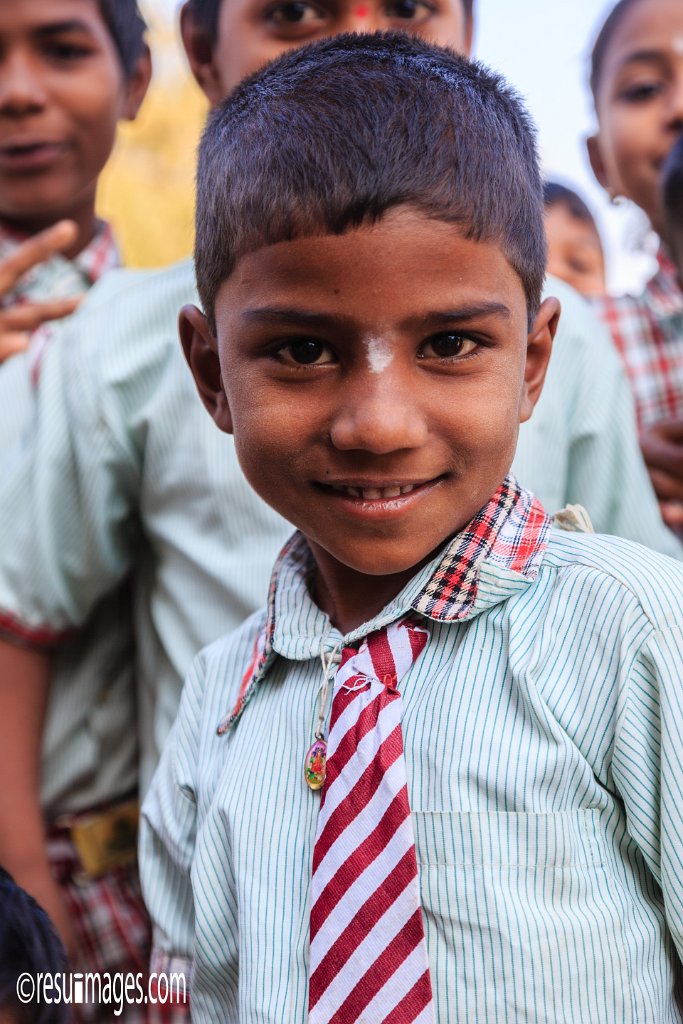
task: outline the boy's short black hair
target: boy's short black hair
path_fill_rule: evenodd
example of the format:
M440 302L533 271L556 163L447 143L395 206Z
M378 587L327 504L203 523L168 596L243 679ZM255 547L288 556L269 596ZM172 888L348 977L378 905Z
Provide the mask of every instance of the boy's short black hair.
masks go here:
M16 885L8 873L0 867L0 1014L5 1011L22 1024L66 1024L70 1019L69 1006L63 1002L46 1003L42 1001L20 1002L19 995L17 988L18 978L28 973L34 980L39 973L52 975L67 974L66 954L48 916L26 892Z
M597 232L597 226L593 215L584 200L572 189L557 182L548 180L543 183L543 194L544 204L546 209L559 205L565 206L571 215L579 220L592 226Z
M144 37L147 27L138 7L137 0L97 0L100 11L116 47L123 69L125 77L129 79L133 74L136 64L146 45Z
M204 27L214 45L218 36L218 20L220 7L223 0L190 0L190 6L196 22ZM469 22L473 16L474 0L462 0L466 18Z
M594 43L590 61L591 66L589 83L594 100L597 103L597 96L603 70L605 54L616 31L628 11L639 0L618 0L603 23Z
M501 77L455 53L399 32L368 35L342 34L287 53L241 84L209 118L199 149L195 261L199 293L212 328L216 292L242 256L269 244L324 233L336 233L380 219L387 210L408 204L435 219L458 225L469 239L498 242L524 286L530 321L540 304L546 256L541 185L533 126L520 100Z
M683 236L683 135L681 135L668 156L662 172L662 188L666 223L672 234Z

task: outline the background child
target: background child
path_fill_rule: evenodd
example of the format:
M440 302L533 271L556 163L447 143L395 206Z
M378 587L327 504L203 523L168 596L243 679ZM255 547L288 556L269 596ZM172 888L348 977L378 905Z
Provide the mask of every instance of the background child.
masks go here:
M661 186L662 165L683 128L683 5L677 0L621 0L613 9L599 33L592 52L591 84L598 121L598 133L589 140L589 154L595 175L612 197L621 195L639 205L660 237L666 239ZM625 296L600 302L595 306L611 330L629 376L636 403L643 452L665 518L673 528L682 529L683 475L683 295L674 266L664 245L659 252L659 270L639 297Z
M206 407L222 430L232 431L246 478L299 529L275 565L267 610L198 656L143 812L141 863L146 895L154 919L157 966L192 961L192 1016L198 1022L262 1019L333 1024L383 1020L537 1024L570 1018L598 1023L674 1019L683 907L679 872L681 724L676 696L681 675L683 576L679 564L614 538L554 534L539 503L508 475L520 422L529 418L541 390L559 306L541 295L545 264L541 187L532 130L514 94L483 68L404 36L352 36L321 42L283 58L243 85L210 120L199 153L196 262L203 309L186 308L180 318L183 344Z
M76 629L89 628L100 603L130 574L134 597L135 664L141 756L140 781L144 792L177 709L182 679L196 650L239 623L263 600L273 559L289 531L287 524L252 493L239 468L231 441L212 430L201 408L177 342L177 309L197 298L190 261L155 274L107 274L47 352L41 368L34 429L21 448L21 458L4 461L0 478L0 628L6 642L0 641L0 772L14 781L0 793L0 849L29 892L28 869L38 865L30 881L46 907L41 808L36 804L36 747L47 686L46 652L61 648ZM628 387L607 338L603 338L587 306L567 287L561 296L565 310L548 379L547 396L520 440L516 461L551 508L583 500L600 529L648 539L656 547L676 553L680 548L661 522L634 435ZM255 5L248 10L234 0L192 0L180 13L183 39L195 76L214 104L247 74L278 53L337 31L396 27L467 50L472 36L472 6L459 0L437 5L344 1L331 7ZM92 745L71 739L67 764L81 748L89 766ZM89 666L91 689L99 688L104 658ZM130 664L125 643L110 653ZM107 759L92 774L105 777ZM14 825L20 815L25 825L19 833Z
M663 170L662 188L663 192L665 229L670 253L678 270L679 284L683 285L683 133L670 152Z
M599 232L594 218L586 204L576 192L556 182L546 181L544 185L545 227L548 246L548 273L560 278L586 296L603 296L606 291L604 254Z
M151 71L149 52L144 41L145 26L134 0L5 0L0 6L0 285L4 308L0 314L0 348L24 349L34 327L73 308L71 296L80 295L119 261L111 227L97 219L95 204L98 177L111 152L118 120L134 118L144 97ZM49 908L69 942L73 966L83 970L145 969L149 929L137 882L134 830L116 856L106 849L107 837L116 829L120 805L137 792L138 761L130 593L124 585L93 611L88 631L64 645L53 662L53 698L47 709L40 773L31 765L30 776L40 788L41 817L33 817L28 803L22 808L21 823L25 834L43 837L43 816L49 821L48 856L66 905L54 899L45 857L23 861L24 880ZM35 429L32 371L37 372L41 349L50 337L45 329L31 335L31 351L14 355L0 366L0 454L8 454L22 431ZM85 819L98 834L97 865L90 864L91 884L85 884L75 844L83 839ZM24 770L20 759L13 770Z
M67 974L66 954L47 915L28 894L18 887L6 871L0 867L0 984L0 1021L4 1024L69 1024L69 1007L62 1002L47 1003L42 1000L31 999L23 1003L18 996L17 985L22 975L29 975L37 987L38 974L54 976ZM21 991L28 995L31 989L25 988Z

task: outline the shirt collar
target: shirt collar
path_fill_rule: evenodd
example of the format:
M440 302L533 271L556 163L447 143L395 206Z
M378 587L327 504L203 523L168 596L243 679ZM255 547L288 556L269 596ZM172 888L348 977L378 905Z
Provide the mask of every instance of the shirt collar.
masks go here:
M91 287L106 271L121 266L121 255L111 226L107 221L98 220L95 234L90 241L71 261L59 253L55 254L43 264L29 270L4 303L9 306L14 302L30 298L45 297L34 294L36 287L43 291L41 280L41 269L48 265L70 271L71 276L76 272L85 288ZM0 220L0 257L10 253L29 237L26 233L16 231ZM69 286L77 290L77 282L73 281Z
M336 637L345 645L353 645L370 633L411 613L440 622L464 621L501 602L536 579L547 543L551 520L531 493L522 488L510 473L487 504L440 552L428 565L424 566L377 616L344 637ZM238 718L275 657L280 655L296 661L320 656L326 644L334 646L329 619L311 597L310 586L313 570L313 558L304 536L296 532L282 550L272 574L265 621L261 629L234 708L219 724L217 733L224 734Z
M678 272L676 267L665 247L661 246L657 254L658 268L657 272L646 285L644 298L656 320L665 320L683 314L683 291L679 283Z

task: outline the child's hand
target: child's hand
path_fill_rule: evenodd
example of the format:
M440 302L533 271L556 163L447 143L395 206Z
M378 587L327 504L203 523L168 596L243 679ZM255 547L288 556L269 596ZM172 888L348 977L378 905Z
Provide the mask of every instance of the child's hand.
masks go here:
M25 349L32 331L36 330L42 323L67 316L75 310L80 301L79 297L18 304L6 309L0 308L0 364L9 357ZM27 271L73 243L78 232L74 221L64 220L37 234L23 243L9 256L0 262L0 303Z
M660 508L665 522L673 529L680 530L683 525L683 418L660 423L641 433L640 441L643 453L653 485L660 503Z

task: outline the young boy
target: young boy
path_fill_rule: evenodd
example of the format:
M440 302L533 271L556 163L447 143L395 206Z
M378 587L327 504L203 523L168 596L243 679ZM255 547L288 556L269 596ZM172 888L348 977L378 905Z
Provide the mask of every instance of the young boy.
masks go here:
M89 629L93 612L129 574L132 578L141 792L145 790L178 707L182 679L196 651L240 622L263 602L272 563L291 527L255 496L239 469L231 439L216 432L202 410L177 342L177 309L196 298L193 269L190 261L157 273L113 272L98 284L46 354L41 369L34 426L17 459L3 463L0 481L0 774L13 782L0 791L0 850L18 881L52 908L43 893L50 884L42 851L42 818L35 785L41 707L47 691L47 655L80 629ZM552 510L572 501L587 505L597 528L648 540L651 546L674 552L681 549L663 525L637 447L628 387L609 343L580 299L566 288L565 311L540 408L521 436L515 464ZM347 0L331 5L239 3L234 0L191 0L180 13L183 39L195 76L214 105L248 73L282 51L335 32L394 26L467 52L473 32L472 5L465 0L434 4ZM106 658L89 666L91 686L98 690ZM69 744L89 757L93 745L80 739ZM60 687L52 685L50 700L59 700ZM126 649L112 651L126 664Z
M545 227L548 250L548 272L565 281L585 296L605 295L606 289L604 255L599 232L594 218L587 205L576 192L556 182L546 181L544 185Z
M149 54L143 36L145 27L134 0L87 0L5 0L0 9L0 291L3 309L0 313L0 361L26 346L29 332L45 321L74 311L74 297L80 295L118 259L110 229L96 218L95 199L98 178L112 150L118 120L135 118L151 76Z
M10 461L24 456L10 453L21 432L35 430L33 382L42 350L49 340L49 325L34 333L33 329L74 307L68 296L81 295L120 260L111 227L97 218L95 205L98 177L111 152L119 119L134 119L145 95L151 71L144 23L133 0L6 0L0 6L0 284L4 309L0 313L0 345L23 350L0 364L0 454ZM134 723L136 716L129 588L120 585L91 615L88 630L65 644L53 662L53 692L47 711L40 763L40 806L48 827L48 848L40 870L48 859L67 907L61 915L44 887L31 884L33 894L44 900L70 940L71 964L81 970L143 969L147 954L149 933L135 868L135 834L108 857L103 840L131 819L129 797L137 791L138 747ZM43 835L43 823L25 806L15 836ZM84 884L83 867L76 852L89 837L91 855L95 834L100 840L95 861L89 861L90 885ZM38 872L29 842L24 848L24 882L35 882ZM23 761L15 760L12 772L22 773ZM1 859L12 859L4 846Z
M319 43L282 59L243 85L210 120L200 149L195 266L203 307L183 310L180 335L201 396L219 428L233 433L242 468L257 492L299 528L274 568L267 610L198 656L143 811L141 862L144 892L155 923L155 969L192 965L191 1011L195 1022L262 1020L335 1024L426 1021L537 1024L543 1021L650 1022L679 1019L674 993L683 924L678 837L683 826L680 795L683 576L679 564L616 538L555 534L542 507L509 473L520 423L529 419L542 386L559 310L557 299L540 300L545 266L542 202L533 131L513 92L482 67L404 36L352 36Z

